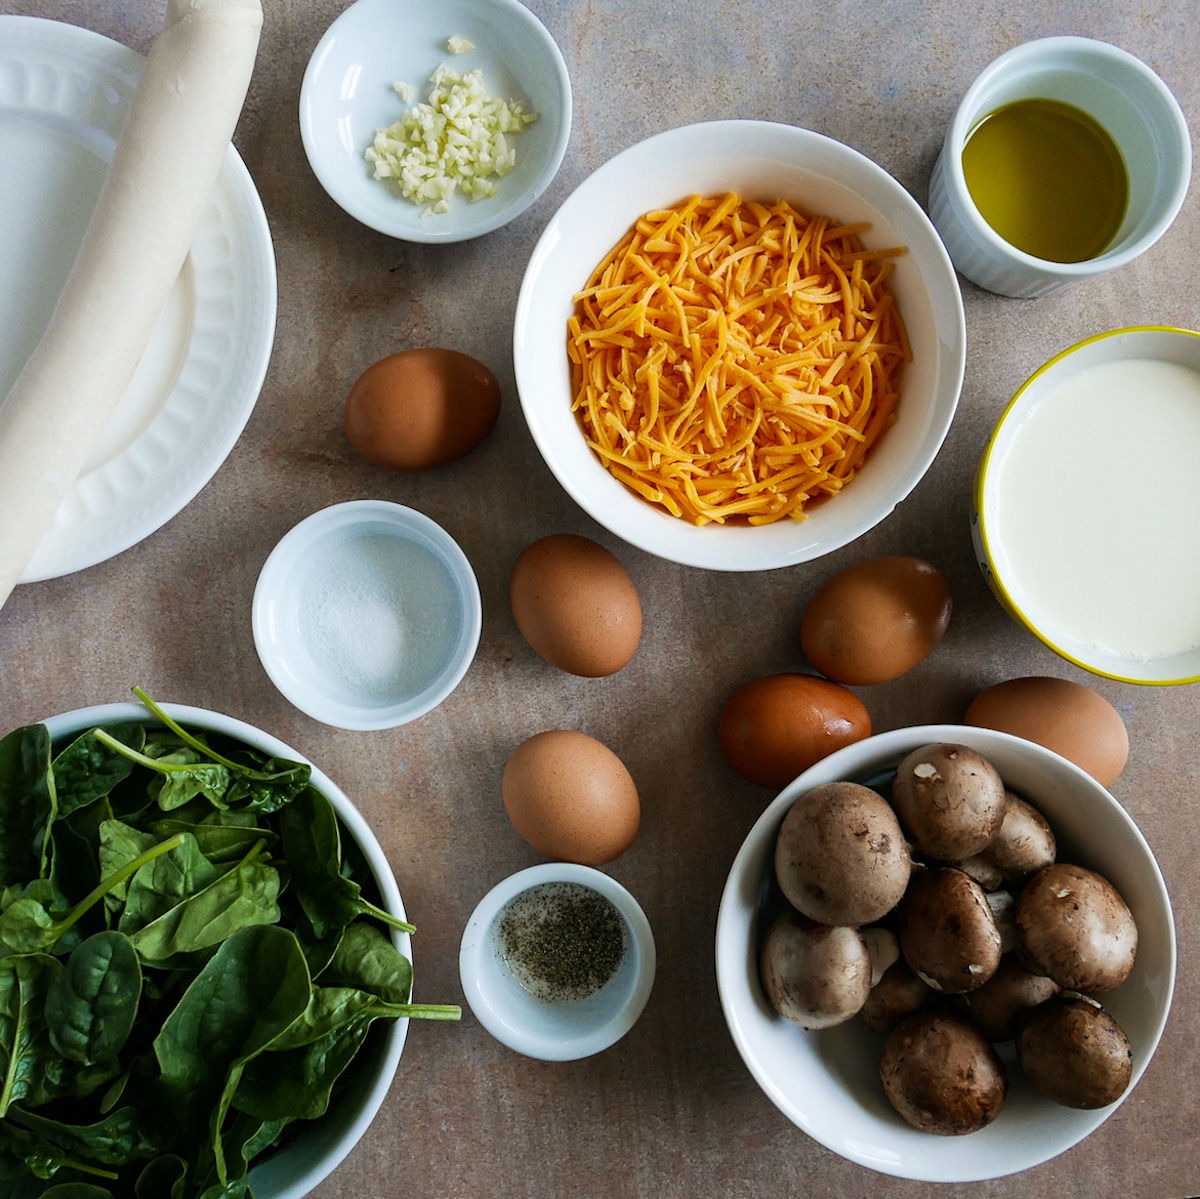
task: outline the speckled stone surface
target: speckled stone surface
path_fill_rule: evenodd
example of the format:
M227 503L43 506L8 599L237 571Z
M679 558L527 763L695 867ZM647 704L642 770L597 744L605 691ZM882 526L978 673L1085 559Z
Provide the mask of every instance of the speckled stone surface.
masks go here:
M726 1031L713 980L713 930L723 881L740 841L770 798L725 767L713 731L724 699L750 676L802 667L797 626L805 600L836 567L872 553L911 553L934 561L951 580L956 612L942 647L907 677L860 691L877 729L958 719L978 689L1007 677L1046 673L1090 682L1118 708L1129 728L1133 756L1114 788L1158 855L1175 907L1180 963L1174 1008L1161 1048L1137 1089L1095 1135L1060 1157L1016 1176L943 1189L947 1194L1028 1199L1092 1196L1164 1199L1199 1194L1200 879L1193 861L1200 784L1200 691L1093 681L1011 623L991 597L975 565L967 524L972 474L991 427L1016 387L1045 359L1084 336L1138 322L1199 326L1200 196L1194 188L1169 235L1131 267L1039 301L1004 300L963 284L970 349L959 414L927 478L887 521L843 551L814 565L747 576L704 573L654 559L617 542L572 504L542 462L520 414L510 358L514 304L531 249L554 209L595 167L644 136L696 120L741 116L800 124L848 143L891 171L922 203L947 121L971 79L995 56L1023 40L1057 33L1087 34L1119 44L1156 68L1200 129L1200 55L1195 4L929 0L795 5L776 0L529 0L562 49L574 84L575 124L563 166L551 189L510 226L479 241L439 247L398 243L358 225L326 196L304 161L296 118L302 73L319 36L345 5L334 0L268 0L259 63L235 141L265 202L279 264L279 327L265 387L244 434L214 479L181 514L133 549L72 577L21 586L0 613L0 725L5 729L77 706L125 699L135 683L162 699L214 708L258 724L296 747L342 784L371 822L394 865L416 935L417 998L458 1002L457 943L474 904L500 878L540 859L509 827L500 800L500 770L518 741L546 727L582 728L614 748L632 770L645 806L640 838L610 869L641 901L658 936L659 980L641 1022L618 1046L583 1062L553 1065L521 1058L494 1042L468 1013L459 1026L414 1023L394 1089L361 1145L315 1193L318 1199L565 1199L924 1196L940 1189L874 1173L834 1155L789 1123L754 1084ZM321 726L291 707L266 679L251 642L250 599L261 563L284 531L322 505L359 497L389 498L424 510L459 539L480 576L485 614L480 654L462 686L431 716L397 731L355 734ZM453 346L488 362L504 388L503 415L488 442L461 463L421 477L390 474L359 459L341 432L341 403L356 375L384 353L423 344ZM507 572L526 543L555 531L582 532L615 550L639 586L646 614L644 642L632 664L611 679L581 680L551 670L525 645L507 609ZM145 52L162 24L158 0L0 0L0 10L82 24ZM1130 444L1126 486L1153 465L1154 446ZM1196 514L1166 514L1184 537L1196 537Z

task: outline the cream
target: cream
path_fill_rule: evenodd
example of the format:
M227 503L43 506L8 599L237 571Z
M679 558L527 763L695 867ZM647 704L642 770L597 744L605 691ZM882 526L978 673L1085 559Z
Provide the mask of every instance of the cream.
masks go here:
M1079 371L1048 392L1012 435L998 468L994 531L990 537L1000 575L1017 607L1052 640L1067 639L1120 656L1152 659L1200 648L1200 372L1167 361L1132 359L1097 364Z

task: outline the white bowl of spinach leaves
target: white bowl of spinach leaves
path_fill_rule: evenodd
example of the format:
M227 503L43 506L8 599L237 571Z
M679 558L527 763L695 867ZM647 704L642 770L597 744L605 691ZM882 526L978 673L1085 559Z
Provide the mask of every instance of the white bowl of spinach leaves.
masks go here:
M457 1019L457 1006L411 1004L410 926L387 859L364 819L334 783L283 743L243 722L198 708L156 704L138 690L140 702L83 709L15 730L0 740L0 1193L11 1199L300 1199L329 1174L355 1145L381 1106L398 1066L410 1016Z

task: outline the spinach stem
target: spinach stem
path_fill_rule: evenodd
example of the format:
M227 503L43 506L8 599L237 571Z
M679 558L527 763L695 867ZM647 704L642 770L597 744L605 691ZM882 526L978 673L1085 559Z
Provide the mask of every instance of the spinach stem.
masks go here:
M196 770L200 763L176 763L150 757L117 740L103 728L96 728L93 732L95 739L137 764L141 765L160 772L186 772ZM221 763L213 763L210 765L218 765Z
M115 1181L119 1179L119 1173L73 1159L57 1157L53 1159L58 1168L71 1168L82 1173L109 1180Z
M454 1005L422 1004L405 1004L401 1005L393 1005L398 1014L407 1016L411 1018L422 1018L440 1020L459 1020L461 1016L461 1007Z
M363 912L380 920L397 930L411 934L416 932L416 926L402 920L367 900L360 894L356 903L362 908Z
M56 922L59 938L77 922L92 906L126 879L132 876L145 864L181 845L187 834L177 833L140 854L102 881L82 900L64 914L62 918Z
M135 695L149 710L159 720L172 732L178 736L187 744L216 763L224 766L238 774L260 781L268 781L279 776L278 772L270 773L253 769L225 757L216 751L210 746L181 726L162 709L142 688L136 686L131 689Z

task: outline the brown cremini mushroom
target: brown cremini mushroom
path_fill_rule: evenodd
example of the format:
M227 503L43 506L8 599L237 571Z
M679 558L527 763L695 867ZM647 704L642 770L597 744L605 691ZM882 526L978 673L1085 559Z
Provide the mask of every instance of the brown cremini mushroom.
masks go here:
M1126 1035L1111 1015L1095 1002L1083 997L1060 995L1023 1012L1018 1023L1016 1049L1022 1068L1037 1091L1058 1103L1078 1109L1097 1109L1116 1102L1128 1088L1132 1075L1132 1050Z
M836 782L817 786L799 797L786 814L776 840L775 869L780 887L793 906L812 919L832 926L869 924L883 917L900 901L909 878L910 862L904 837L892 807L874 790L852 782Z
M901 824L918 852L943 862L957 862L977 855L989 844L1003 823L1006 789L997 771L982 755L965 745L939 743L919 748L902 759L893 781L892 802Z
M1011 1040L1016 1034L1018 1018L1023 1011L1057 995L1060 990L1058 984L1043 975L1032 973L1024 967L1016 955L1009 953L1004 955L996 972L988 981L967 996L971 1018L992 1042Z
M991 842L971 861L991 870L997 881L990 886L963 862L962 866L989 890L1005 885L1017 884L1054 862L1056 857L1056 840L1050 825L1035 807L1010 791L1006 791L1004 818Z
M860 1017L866 1026L876 1032L888 1032L901 1021L923 1009L938 994L925 981L915 974L902 958L889 966L872 988L860 1012Z
M973 879L955 867L941 867L915 873L898 911L898 936L902 954L912 970L938 992L959 995L979 987L997 970L1002 954L1002 939L986 894Z
M767 999L779 1015L804 1029L820 1029L846 1022L858 1013L868 997L871 983L871 960L866 942L857 928L829 927L809 920L800 914L789 911L778 916L769 929L760 953L760 976Z
M993 1047L974 1024L958 1016L943 1012L914 1014L896 1025L886 1038L880 1066L880 1076L887 1099L906 1122L922 1131L939 1135L963 1135L977 1131L993 1121L1002 1108L1007 1092L1006 1068Z
M1093 870L1067 863L1057 863L1040 871L1026 884L1017 900L1016 921L1020 950L1029 967L1048 976L1065 989L1090 994L1104 994L1123 984L1133 968L1139 934L1132 914L1121 895L1107 879Z

